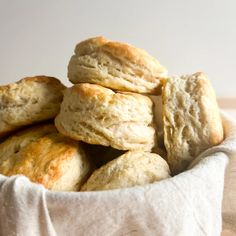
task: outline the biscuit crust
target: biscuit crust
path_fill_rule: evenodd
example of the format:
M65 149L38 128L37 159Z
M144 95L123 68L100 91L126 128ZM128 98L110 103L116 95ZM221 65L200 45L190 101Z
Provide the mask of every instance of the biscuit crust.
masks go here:
M74 139L83 141L87 143L108 146L121 150L133 150L137 149L150 151L154 145L155 139L155 131L152 123L153 119L152 106L152 101L147 97L143 95L132 93L116 92L98 85L83 83L85 84L78 84L65 90L64 99L62 103L60 112L55 120L55 124L58 130L64 135Z
M103 37L95 37L83 41L76 46L75 53L71 58L68 67L68 77L71 82L75 84L80 83L92 83L101 85L105 87L117 90L142 93L156 94L161 92L162 81L164 80L167 74L167 70L153 57L149 55L146 51L136 48L131 45L123 43L111 41Z
M201 71L192 75L188 75L179 77L173 77L168 79L165 84L163 90L163 110L164 132L164 141L168 156L168 162L170 165L172 172L176 174L186 169L190 162L195 158L203 151L222 142L224 136L223 131L222 123L214 91L208 79Z
M0 173L4 175L9 176L20 174L27 176L32 182L38 183L43 185L49 189L59 191L77 191L85 180L92 169L92 165L86 156L80 143L63 136L59 134L54 125L50 124L43 125L38 125L19 132L12 136L2 143L0 145Z
M115 159L98 169L93 172L93 173L87 181L81 188L82 191L86 191L105 190L130 187L139 185L143 185L155 182L170 177L170 172L169 167L166 161L158 155L153 153L144 152L130 151Z
M63 93L62 92L65 88L58 79L53 77L43 76L36 76L34 77L27 77L15 83L10 84L5 86L0 86L0 137L2 137L10 132L18 129L23 126L54 118L59 111L61 102L63 97Z

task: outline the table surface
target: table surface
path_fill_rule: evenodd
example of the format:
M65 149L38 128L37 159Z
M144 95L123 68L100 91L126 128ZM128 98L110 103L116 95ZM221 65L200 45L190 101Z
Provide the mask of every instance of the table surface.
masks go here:
M236 156L235 158L231 158L231 159L226 171L225 180L224 195L222 209L223 225L222 236L235 236L236 234ZM220 99L219 102L220 107L236 118L236 99Z

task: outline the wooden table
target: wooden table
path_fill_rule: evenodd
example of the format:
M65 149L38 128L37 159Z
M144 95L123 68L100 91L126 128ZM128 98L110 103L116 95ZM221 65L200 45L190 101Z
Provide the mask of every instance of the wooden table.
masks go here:
M231 159L226 171L225 180L224 195L222 208L223 228L222 232L222 236L236 236L236 157L234 158ZM236 99L220 99L219 102L220 107L236 118Z

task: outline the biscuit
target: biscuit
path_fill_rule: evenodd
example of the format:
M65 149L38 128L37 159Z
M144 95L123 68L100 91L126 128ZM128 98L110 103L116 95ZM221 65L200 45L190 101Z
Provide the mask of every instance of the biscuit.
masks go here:
M28 77L21 80L15 83L10 84L5 86L0 86L0 138L12 131L19 129L20 127L35 123L41 121L50 119L55 117L59 111L61 102L63 97L62 91L66 87L59 82L56 78L44 76L36 76L34 77Z
M98 169L94 171L87 181L82 187L81 190L84 191L106 190L113 189L122 188L148 184L170 177L170 172L169 167L166 161L157 154L139 151L129 151Z
M50 124L46 124L44 125L39 125L28 128L23 131L18 132L0 144L0 173L7 176L21 174L26 176L33 182L41 184L45 186L45 188L57 191L77 191L84 182L92 170L92 166L83 149L80 143L63 136L59 134L54 125Z
M132 93L117 93L107 88L98 85L83 83L74 86L65 90L60 112L55 120L55 124L58 130L64 135L76 140L80 140L92 144L96 144L106 146L110 146L116 149L123 150L132 150L141 149L150 151L154 145L155 139L155 131L152 125L153 116L152 109L152 101L147 97L143 95Z
M190 162L195 158L203 151L211 147L220 143L223 139L223 130L222 123L214 91L210 83L204 74L199 72L192 75L188 75L179 77L172 77L167 80L163 88L163 110L164 132L164 142L167 152L168 158L168 162L173 173L176 174L186 169Z
M71 58L68 67L68 77L71 82L75 84L80 83L92 83L97 84L116 90L141 93L156 94L161 92L162 81L167 74L167 70L154 58L145 51L134 47L128 44L111 41L103 37L94 37L96 38L91 38L80 43L76 46L74 54Z

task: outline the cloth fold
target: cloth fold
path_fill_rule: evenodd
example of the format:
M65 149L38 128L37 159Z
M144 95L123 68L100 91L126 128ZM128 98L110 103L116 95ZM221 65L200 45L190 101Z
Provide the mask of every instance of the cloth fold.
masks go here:
M226 114L222 112L225 134L225 139L223 143L202 153L192 165L190 169L174 177L155 183L143 186L106 191L90 192L55 192L46 190L43 186L32 183L24 176L5 177L0 174L0 235L22 235L26 236L39 235L87 235L110 235L144 235L183 236L187 235L198 236L204 235L215 236L220 235L222 224L221 210L225 171L228 161L228 157L233 157L236 153L236 122Z

